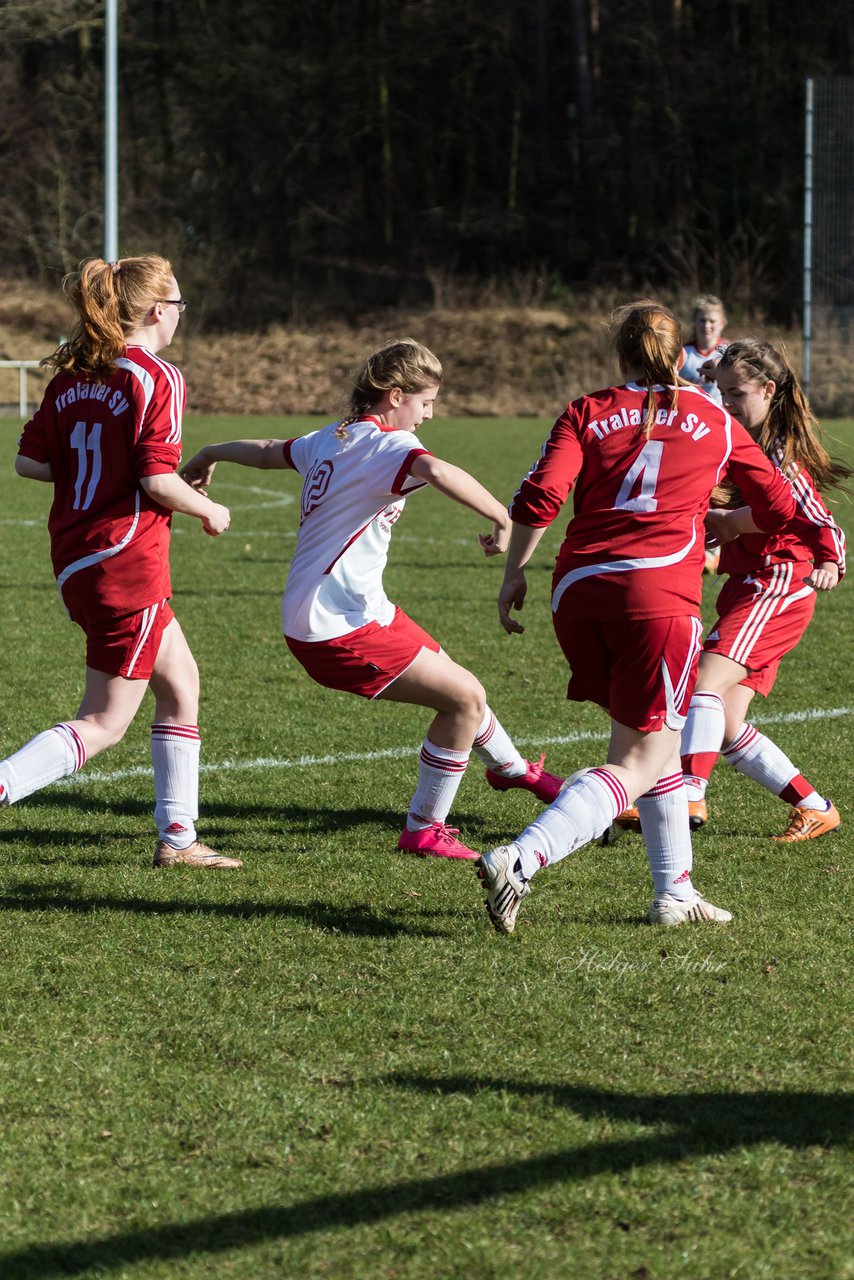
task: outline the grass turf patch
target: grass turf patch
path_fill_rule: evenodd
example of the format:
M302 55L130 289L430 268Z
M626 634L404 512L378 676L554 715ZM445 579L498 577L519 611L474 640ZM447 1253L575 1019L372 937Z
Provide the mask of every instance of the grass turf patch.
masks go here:
M851 620L850 587L822 597L805 641L785 660L772 698L755 718L843 812L842 832L805 845L777 846L767 838L785 825L785 806L731 770L717 769L710 791L711 823L694 838L698 885L736 917L730 928L653 931L643 923L651 895L642 841L629 836L608 851L588 848L537 879L510 940L489 931L472 869L394 852L429 713L395 704L374 705L315 687L290 658L279 634L279 602L298 517L298 477L220 466L213 494L233 508L232 530L217 540L177 516L173 544L174 606L202 670L201 836L247 862L240 873L154 872L147 703L122 743L70 780L0 813L2 1148L0 1155L0 1274L5 1276L254 1277L640 1277L838 1277L852 1274L840 1205L850 1184L850 1002ZM550 530L531 571L524 637L505 637L494 614L501 565L481 560L472 515L429 491L413 498L395 532L387 578L388 592L484 682L496 713L532 756L546 748L548 766L564 774L604 758L606 723L600 712L564 702L566 674L547 616L550 570L561 529ZM12 476L15 431L2 437L3 700L0 745L4 753L75 709L83 681L82 633L67 623L50 574L45 526L49 489ZM547 423L449 420L424 428L424 441L508 498L539 449ZM468 843L485 848L513 836L537 811L532 796L492 791L472 764L452 815ZM220 419L187 423L185 453L210 438L297 434L308 421ZM713 617L714 584L706 582L706 621ZM850 423L833 433L854 441Z

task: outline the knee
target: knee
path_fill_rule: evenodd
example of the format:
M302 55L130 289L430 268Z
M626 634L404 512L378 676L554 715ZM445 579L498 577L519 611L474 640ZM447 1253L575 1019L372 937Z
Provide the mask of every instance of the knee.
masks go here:
M476 730L483 721L486 709L486 695L482 684L472 675L460 693L460 709L467 719L473 721Z

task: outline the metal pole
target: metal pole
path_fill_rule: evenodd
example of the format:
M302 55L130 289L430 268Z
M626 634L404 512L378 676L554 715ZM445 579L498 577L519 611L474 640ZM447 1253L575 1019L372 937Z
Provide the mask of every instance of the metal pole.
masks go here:
M104 257L106 261L115 261L118 257L118 153L117 130L118 111L117 96L117 0L105 0L105 92L104 115L105 128L104 161Z
M22 362L19 372L19 416L25 419L27 418L27 402L26 367Z
M812 330L812 231L813 209L813 94L814 82L812 78L806 79L805 131L805 185L804 208L804 256L803 279L803 363L802 378L805 394L809 397L810 385Z

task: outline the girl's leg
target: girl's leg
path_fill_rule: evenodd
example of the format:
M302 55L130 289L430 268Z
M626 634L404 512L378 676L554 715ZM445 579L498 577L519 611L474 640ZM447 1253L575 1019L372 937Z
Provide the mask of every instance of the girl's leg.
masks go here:
M749 701L727 695L727 722L722 757L738 771L756 782L791 806L788 825L785 834L773 839L791 842L811 839L838 829L841 820L839 813L831 801L821 796L779 747L744 720ZM730 694L741 694L742 686Z
M198 721L199 680L197 666L177 620L173 618L164 631L149 683L155 698L154 722L151 727L151 750L155 784L155 819L160 839L182 851L197 842L195 823L198 816L198 783L200 748Z
M120 741L134 717L148 687L144 680L132 680L87 668L85 692L76 717L37 735L11 756L0 763L0 800L13 803L61 778L81 769L90 757Z
M431 707L436 713L421 747L418 780L398 847L418 854L473 859L478 855L457 840L445 823L466 768L475 736L484 719L486 708L484 691L474 676L441 652L437 653L424 649L407 669L377 697L387 700Z
M740 683L747 674L747 668L717 653L702 653L700 660L697 681L691 700L688 716L682 735L681 763L690 802L703 802L708 783L724 742L728 726L738 714L738 707L743 704L745 712L754 692Z
M198 814L200 739L198 726L199 679L197 666L177 619L173 618L164 630L150 681L155 700L155 719L151 729L151 748L155 787L155 817L159 838L154 860L155 867L170 867L179 863L196 867L219 869L241 867L241 860L220 855L197 840L195 824Z

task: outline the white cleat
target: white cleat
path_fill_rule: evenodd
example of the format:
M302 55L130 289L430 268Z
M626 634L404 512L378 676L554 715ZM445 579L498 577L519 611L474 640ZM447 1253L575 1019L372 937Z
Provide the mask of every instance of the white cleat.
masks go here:
M522 899L530 893L529 882L522 877L520 860L515 845L498 847L480 857L476 865L477 875L487 889L485 904L487 913L494 927L499 933L510 934L514 931L517 915Z
M698 894L692 899L683 901L668 893L664 893L656 896L650 909L649 920L651 924L670 927L688 923L697 923L706 922L718 924L725 924L732 921L732 913L717 907L704 899Z

